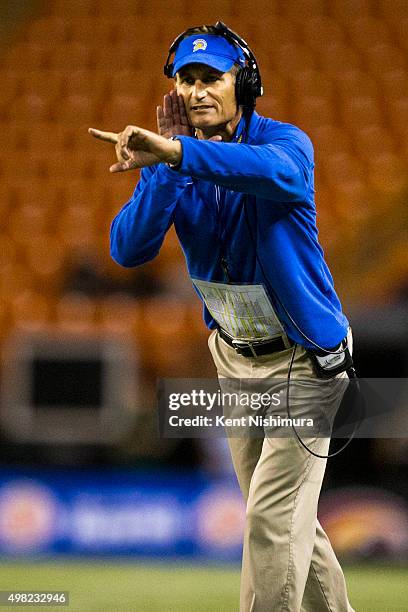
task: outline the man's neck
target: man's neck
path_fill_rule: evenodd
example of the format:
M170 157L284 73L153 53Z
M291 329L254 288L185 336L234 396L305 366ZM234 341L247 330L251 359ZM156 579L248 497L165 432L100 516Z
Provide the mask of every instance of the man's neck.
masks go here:
M211 138L216 135L222 136L222 140L225 142L231 141L234 135L236 129L241 119L243 114L241 108L230 122L226 122L228 123L216 126L203 129L196 129L196 135L198 139L203 140L207 140Z

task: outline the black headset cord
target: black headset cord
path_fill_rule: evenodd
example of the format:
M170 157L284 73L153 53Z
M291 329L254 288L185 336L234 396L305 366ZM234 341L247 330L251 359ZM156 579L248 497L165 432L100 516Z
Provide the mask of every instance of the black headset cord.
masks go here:
M292 353L287 375L286 394L286 406L288 419L290 420L292 429L293 430L298 441L310 454L318 458L326 459L331 458L341 453L351 442L353 440L358 429L361 424L364 414L364 404L358 379L356 376L354 368L350 368L347 372L349 379L355 381L360 399L360 414L361 418L357 418L354 428L346 442L337 450L326 455L318 454L306 445L298 433L291 417L289 397L290 385L290 379L296 351L298 345L295 343Z
M262 263L259 257L257 248L248 216L247 205L247 196L244 197L244 214L249 234L255 253L256 259L268 288L271 294L280 305L291 322L303 338L325 354L343 354L348 348L346 343L345 349L333 351L325 349L309 338L300 328L276 293L270 286ZM316 457L324 459L334 457L344 450L351 442L361 424L364 417L364 404L358 379L356 376L354 368L350 368L347 372L349 378L355 381L360 401L360 418L357 419L353 430L350 436L344 445L336 451L327 455L321 455L311 450L303 441L292 422L292 428L300 444L311 454ZM290 412L289 396L290 378L297 347L296 342L293 349L287 377L286 396L286 405L288 418L291 419Z

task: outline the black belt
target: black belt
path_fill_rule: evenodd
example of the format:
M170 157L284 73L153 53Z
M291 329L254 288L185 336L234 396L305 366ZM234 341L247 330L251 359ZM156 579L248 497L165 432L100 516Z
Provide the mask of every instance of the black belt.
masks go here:
M218 328L218 334L224 341L236 350L236 352L246 357L256 357L273 353L285 350L288 348L282 336L266 341L254 341L254 342L242 340L236 340L228 335L222 328ZM290 346L294 346L294 342L288 337L288 342Z

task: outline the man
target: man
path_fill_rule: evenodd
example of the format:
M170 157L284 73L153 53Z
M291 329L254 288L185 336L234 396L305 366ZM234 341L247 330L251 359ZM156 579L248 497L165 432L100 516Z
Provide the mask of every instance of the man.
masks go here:
M143 168L134 195L115 218L111 228L111 255L122 266L137 266L156 257L167 231L173 222L185 254L189 273L204 302L204 319L212 332L208 341L220 379L285 379L289 373L295 378L316 380L316 369L328 377L324 391L328 405L336 409L344 389L337 386L344 376L348 322L343 313L317 237L313 182L313 147L308 137L297 127L259 116L254 110L254 98L262 92L259 73L252 53L243 40L218 24L186 31L173 45L174 63L166 65L167 74L175 77L175 90L165 97L163 108L157 108L158 134L131 125L119 134L91 129L91 135L115 144L118 161L111 168L112 172ZM317 519L317 505L326 461L308 452L295 437L269 437L259 438L229 438L233 463L247 507L241 588L241 612L343 612L350 611L343 574L328 539ZM214 291L225 306L243 298L243 285L263 307L263 318L255 310L247 317L235 314L233 323L214 306ZM328 437L307 439L314 453L325 456L329 445ZM297 406L307 412L307 400Z

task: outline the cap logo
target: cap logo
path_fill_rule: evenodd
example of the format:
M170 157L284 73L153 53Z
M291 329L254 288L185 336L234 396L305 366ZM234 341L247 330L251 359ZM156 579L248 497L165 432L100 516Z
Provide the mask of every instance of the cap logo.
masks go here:
M193 52L195 52L199 50L205 50L207 47L207 41L203 39L197 39L193 41Z

